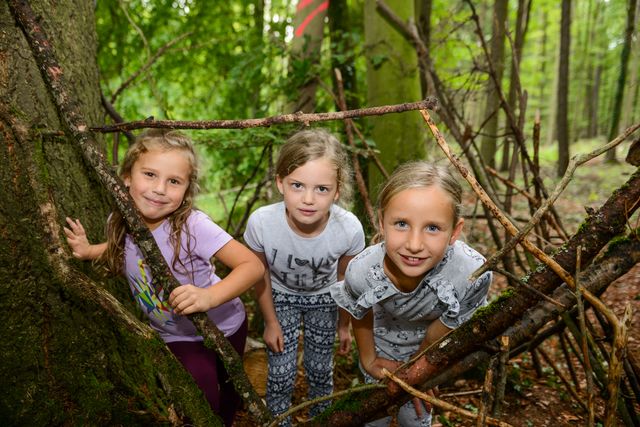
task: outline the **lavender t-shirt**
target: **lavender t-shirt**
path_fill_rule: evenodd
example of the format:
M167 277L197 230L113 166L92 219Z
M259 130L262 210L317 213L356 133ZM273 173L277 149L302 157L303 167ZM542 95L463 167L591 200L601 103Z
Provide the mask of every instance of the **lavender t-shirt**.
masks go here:
M179 263L172 265L174 251L169 239L171 231L170 223L166 220L152 232L153 236L157 243L174 276L180 284L191 284L203 288L213 286L221 280L215 273L215 268L209 259L233 238L202 212L193 210L182 232L180 258L184 267ZM202 341L202 337L198 335L194 326L187 317L174 314L168 302L168 296L161 292L159 296L155 296L153 280L140 250L128 234L125 243L125 273L134 297L149 319L151 327L157 331L165 342L186 341ZM245 318L245 312L243 304L239 298L235 298L208 311L207 315L226 336L230 336L238 330ZM191 248L189 257L187 248ZM187 240L187 230L190 236Z

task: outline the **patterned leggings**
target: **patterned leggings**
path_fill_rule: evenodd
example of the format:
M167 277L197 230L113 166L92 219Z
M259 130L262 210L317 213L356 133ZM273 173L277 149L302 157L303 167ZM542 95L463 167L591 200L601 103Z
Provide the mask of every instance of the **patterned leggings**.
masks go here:
M333 390L333 346L335 339L337 319L337 307L329 293L317 295L297 295L281 293L274 290L273 295L276 314L282 329L284 340L284 352L276 353L268 350L268 374L266 400L268 407L275 416L287 411L290 407L296 377L298 340L302 322L304 325L303 359L307 382L309 386L308 398L312 399L331 394ZM310 417L317 415L330 405L330 401L326 401L312 407L309 413ZM290 416L281 426L291 426Z

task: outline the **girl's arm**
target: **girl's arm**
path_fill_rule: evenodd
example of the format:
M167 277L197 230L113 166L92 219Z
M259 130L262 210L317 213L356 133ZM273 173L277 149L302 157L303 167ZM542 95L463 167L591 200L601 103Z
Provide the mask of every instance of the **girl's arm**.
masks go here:
M255 285L255 290L259 306L262 313L265 325L263 336L265 343L272 352L280 352L284 351L284 340L281 326L277 318L273 302L272 288L271 283L270 274L264 253L254 251L254 254L260 258L264 266L265 270L263 276Z
M105 242L93 245L89 243L84 229L80 221L77 218L75 221L68 217L66 217L66 221L70 228L64 227L64 231L67 238L67 242L72 250L73 256L81 260L93 260L98 258L107 248L107 243Z
M264 266L256 256L247 248L236 240L231 240L214 254L215 258L232 270L224 279L212 286L201 288L191 285L180 286L173 290L169 298L169 302L175 313L183 315L199 312L203 312L216 307L242 294L258 281L264 272Z
M373 314L371 309L361 320L352 317L352 323L359 354L360 363L363 368L368 374L377 379L381 379L385 376L381 373L382 367L392 372L395 371L397 367L401 365L401 362L391 360L378 357L375 350L373 330Z
M339 307L338 310L338 329L339 347L337 353L341 355L346 355L350 353L352 340L349 328L351 317L347 311ZM337 280L340 281L344 279L346 269L349 262L354 256L350 256L344 255L339 259L338 263Z

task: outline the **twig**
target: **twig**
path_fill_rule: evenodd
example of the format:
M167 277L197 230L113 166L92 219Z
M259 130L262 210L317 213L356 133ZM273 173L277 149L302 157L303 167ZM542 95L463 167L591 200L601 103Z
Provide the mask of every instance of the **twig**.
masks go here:
M387 385L382 383L373 383L355 387L354 387L334 393L330 395L318 397L301 403L291 408L285 412L277 416L267 427L275 427L290 416L308 407L324 401L333 399L341 396L369 390L382 389L387 388Z
M578 281L578 288L576 291L576 301L578 309L580 330L582 338L581 343L584 364L585 374L587 381L587 399L588 415L587 426L590 427L594 426L595 422L595 406L593 390L593 375L589 355L589 349L587 339L588 332L586 328L585 310L582 300L583 289ZM578 246L576 256L576 274L581 267L581 246Z
M110 102L114 103L118 96L141 74L149 69L167 50L180 41L194 33L190 31L190 32L185 33L168 42L157 50L155 54L149 58L145 64L135 72L120 85L112 95Z
M495 355L491 360L491 361L485 373L483 386L483 390L478 410L478 415L476 421L476 427L483 427L486 425L487 415L492 405L493 391L493 381L494 373L498 360Z
M622 322L620 322L613 312L598 298L586 290L582 290L583 297L587 299L592 306L606 316L614 333L610 358L609 363L607 390L609 395L607 400L605 414L605 426L615 426L616 408L618 404L618 397L619 383L623 368L624 352L626 348L628 328L631 321L631 307L629 303L626 304Z
M563 331L558 334L562 352L573 383L577 391L580 391L580 383L578 379L574 368L572 359L568 349L566 338L564 331Z
M387 370L383 368L381 373L397 384L408 393L444 410L452 412L471 419L477 419L478 415L466 410L457 407L444 401L422 392L412 387L391 373ZM505 422L490 417L486 417L486 424L502 427L511 427L511 425Z
M512 239L505 244L503 248L488 259L483 266L474 272L472 277L476 278L489 269L506 253L514 248L520 241L525 242L524 238L539 221L542 217L553 204L564 190L571 180L577 167L609 150L609 149L622 143L628 136L632 134L640 127L640 122L626 129L621 135L607 144L589 153L574 156L570 161L566 171L563 177L550 196L544 203L534 214L528 224L522 227L520 231L513 235ZM566 283L573 287L573 280L569 279Z
M555 300L549 296L541 292L537 289L531 286L516 276L509 272L502 269L496 267L492 270L503 275L509 278L515 282L519 285L526 288L540 297L566 311L567 307Z
M269 127L276 124L295 123L302 123L306 125L313 122L326 121L380 115L425 109L435 109L438 103L435 98L431 97L417 102L349 110L341 112L311 113L304 113L300 112L263 118L238 120L202 120L192 121L170 120L161 120L149 119L103 126L99 127L92 127L91 130L104 133L128 130L148 128L193 129L241 129L259 127Z
M493 400L492 416L495 418L500 418L502 403L504 399L505 390L507 381L507 366L509 359L509 342L510 340L508 336L503 335L500 338L501 345L497 368L497 373L494 402Z
M496 206L476 180L452 153L444 138L426 110L419 110L434 136L438 144L445 154L471 186L474 191L479 197L483 203L510 234L514 236L518 235L518 230L505 216ZM519 242L522 246L539 260L548 266L566 283L573 288L573 279L570 274L555 261L526 239L524 239ZM476 280L479 276L476 271L470 279L471 281ZM484 266L488 266L487 261ZM489 268L485 268L485 271Z
M525 197L532 203L537 203L536 199L527 192L519 187L514 183L510 180L501 176L496 170L488 166L485 167L485 168L489 174L495 177L502 182L508 187L512 188Z
M365 211L369 219L370 223L375 225L375 217L374 212L364 178L362 174L358 157L355 153L352 153L351 160L354 171L356 181L361 199L364 205ZM344 94L344 90L342 76L339 69L335 67L334 71L338 89L338 98L337 96L338 105L341 111L345 111L347 107ZM353 134L352 129L355 127L352 120L348 119L345 122L345 128L348 144L353 148L355 148L355 144L353 140Z
M569 392L575 400L582 408L585 412L589 412L589 410L583 402L581 398L565 376L563 372L559 369L544 349L540 346L537 350L542 356L545 360L548 365L551 366L556 375L558 376Z

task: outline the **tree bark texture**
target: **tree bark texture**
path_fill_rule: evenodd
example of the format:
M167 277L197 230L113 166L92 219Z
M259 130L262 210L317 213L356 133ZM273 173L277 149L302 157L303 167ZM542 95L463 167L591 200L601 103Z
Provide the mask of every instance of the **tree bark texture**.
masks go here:
M104 223L110 209L107 197L93 174L89 172L73 140L66 135L50 93L43 80L22 32L17 26L6 1L0 7L0 190L3 202L0 209L0 307L5 314L1 332L5 338L0 345L0 373L4 386L0 392L0 423L7 425L153 425L191 422L203 425L219 424L198 388L158 337L123 306L133 307L126 283L122 281L99 284L81 271L91 272L90 265L69 260L61 226L66 215L82 219L91 241L103 240ZM50 36L48 44L53 50L74 94L74 107L90 123L100 123L101 117L93 2L66 1L36 1L31 5L39 17L37 24Z
M624 38L623 46L621 54L620 65L613 105L612 115L608 137L610 141L617 134L620 122L621 113L624 96L625 85L627 78L627 71L630 55L635 22L636 4L637 0L628 0L627 7L627 21ZM606 154L607 161L616 161L616 153L615 148L610 150Z
M380 15L375 0L366 0L364 6L365 47L367 60L367 105L384 105L420 99L421 95L416 49ZM386 171L393 171L398 164L410 160L423 159L426 153L425 146L425 132L418 112L412 112L395 117L389 116L371 118L368 122L371 126L371 135L377 149L386 154L381 160ZM403 21L414 20L414 1L393 0L385 2ZM374 164L369 167L369 189L373 199L383 178Z
M412 381L413 384L421 384L426 382L433 376L479 349L482 344L497 337L522 318L529 309L540 300L539 296L524 288L517 288L507 292L487 307L478 311L472 319L433 345L425 354L429 366ZM589 265L592 260L609 241L624 232L628 219L640 205L640 169L638 169L622 187L615 191L602 207L588 216L577 232L555 255L553 259L569 273L575 273L577 249L581 247L581 258L582 266ZM408 401L408 396L401 391L386 389L367 393L356 398L339 400L327 413L328 422L332 426L356 426L370 420L384 416L388 407ZM558 276L545 266L540 266L523 280L542 293L549 294L562 284ZM327 422L325 418L320 422Z

